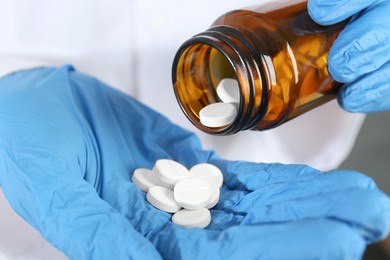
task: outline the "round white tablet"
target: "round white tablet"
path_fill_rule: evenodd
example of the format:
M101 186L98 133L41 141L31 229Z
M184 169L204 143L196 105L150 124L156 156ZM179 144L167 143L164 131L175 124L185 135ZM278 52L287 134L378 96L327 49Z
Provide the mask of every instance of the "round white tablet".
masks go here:
M161 160L157 160L153 168L153 171L155 175L158 179L158 183L167 188L172 189L173 189L174 186L179 180L184 179L190 177L190 175L189 171L186 167L175 161L167 159L159 159Z
M188 178L179 181L174 188L174 197L178 205L184 208L189 209L199 209L204 207L209 204L212 193L212 187L207 181L197 178Z
M176 202L174 198L173 191L164 187L160 186L152 186L154 187L150 187L148 192L146 196L147 200L155 207L166 212L173 213L174 213L180 210L181 208Z
M204 208L196 210L193 210L183 209L179 211L172 216L172 222L183 227L187 228L191 228L195 227L204 228L208 226L211 221L211 215L209 210Z
M204 207L208 209L215 207L214 206L218 203L220 196L220 189L216 186L212 184L212 192L209 203Z
M233 122L237 115L237 110L235 105L231 103L230 103L216 102L218 103L213 103L208 105L201 109L199 113L200 121L204 126L211 127L222 127L227 125Z
M220 81L216 89L218 97L219 97L221 101L228 103L233 103L238 104L240 101L240 90L238 82L236 79L229 78L225 78Z
M219 188L222 186L223 182L223 175L220 169L214 165L209 163L201 163L195 165L190 169L190 173L192 177L195 177L203 179L211 183L213 183Z
M152 171L152 170L144 168L139 168L134 171L132 178L133 183L137 185L142 191L147 192L151 186L156 186L155 179L155 177Z

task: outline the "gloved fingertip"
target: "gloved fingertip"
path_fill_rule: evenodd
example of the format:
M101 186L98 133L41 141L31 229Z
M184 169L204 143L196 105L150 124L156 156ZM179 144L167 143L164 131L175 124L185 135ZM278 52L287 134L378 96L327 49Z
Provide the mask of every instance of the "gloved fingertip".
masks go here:
M361 223L364 223L359 229L367 243L373 243L382 240L388 236L390 231L390 197L386 194L378 189L373 189L372 191L366 192L360 196L355 196L359 203L359 207L366 208L365 212L361 216L362 218Z
M338 82L343 83L351 83L359 77L358 70L356 70L359 66L351 57L353 53L350 48L344 46L341 48L339 48L340 42L336 42L332 47L329 53L327 63L327 68L329 73L332 78Z
M334 174L334 177L338 180L340 180L340 177L347 176L355 181L355 183L358 183L357 187L369 189L373 189L378 187L377 186L374 179L371 177L365 174L358 172L359 171L340 169L336 169L338 170L333 170L328 172L328 176L330 174Z
M388 73L387 67L383 65L380 70L360 78L352 83L344 84L339 91L337 97L338 102L341 107L345 110L349 112L358 112L362 113L379 112L384 111L390 109L390 101L388 97L390 93L390 86L386 77L385 73ZM390 68L390 62L389 65Z
M337 4L332 1L309 0L307 5L308 11L309 16L317 23L321 25L329 25L334 24L342 20L338 17L333 15L335 10L338 6Z
M373 94L368 91L362 90L356 83L352 85L346 85L341 88L337 96L337 100L340 107L344 110L348 112L355 113L365 113L372 112L374 108L372 108L376 105L375 102L376 98L370 97L375 94Z
M340 107L347 112L355 113L356 112L360 112L358 103L354 102L354 99L351 99L349 95L347 90L344 89L346 88L342 88L339 92L337 96L337 101Z
M376 242L384 239L389 236L390 232L390 197L386 194L383 193L382 199L380 200L382 208L379 211L378 216L382 214L383 218L382 219L377 221L377 224L379 221L381 225L378 229L378 231L376 234L377 236L373 238L371 242Z
M349 83L353 81L355 77L355 76L348 67L338 66L339 65L333 66L334 62L329 62L327 66L328 72L331 77L336 81L340 83Z
M337 234L333 234L338 239L332 239L331 235L329 243L333 243L332 248L335 250L332 250L332 259L361 259L364 253L366 247L366 243L363 238L359 235L355 234L355 231L347 227L343 227L336 229ZM345 241L344 243L340 243L340 241ZM355 250L351 250L352 247Z
M311 18L314 21L318 24L321 24L322 26L322 22L324 22L326 16L321 8L317 8L317 1L315 0L310 0L312 1L308 1L307 7L308 9L308 13Z

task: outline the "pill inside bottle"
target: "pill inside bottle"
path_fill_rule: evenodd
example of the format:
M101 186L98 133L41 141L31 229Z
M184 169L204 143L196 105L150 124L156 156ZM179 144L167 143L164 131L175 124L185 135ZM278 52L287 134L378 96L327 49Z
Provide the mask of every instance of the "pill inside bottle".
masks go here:
M217 102L206 106L206 107L202 108L199 113L200 121L203 125L210 127L222 127L229 124L234 121L235 118L237 114L236 106L230 103Z
M200 122L204 125L210 127L222 127L227 125L233 122L237 115L237 111L239 103L240 96L239 91L239 87L237 81L233 79L225 78L220 81L216 89L217 95L222 102L213 103L201 109L199 113Z

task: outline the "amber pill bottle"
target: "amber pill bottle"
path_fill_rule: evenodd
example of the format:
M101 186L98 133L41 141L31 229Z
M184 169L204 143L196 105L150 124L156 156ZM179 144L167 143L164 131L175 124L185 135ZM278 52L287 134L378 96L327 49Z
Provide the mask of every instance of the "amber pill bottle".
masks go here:
M315 23L309 16L307 10L307 1L297 0L287 1L272 1L266 4L236 10L226 13L216 20L209 29L187 40L178 50L173 63L172 74L173 87L176 97L181 108L187 117L198 129L209 134L226 135L249 129L254 130L263 130L275 127L334 98L340 85L331 78L327 70L327 56L332 44L346 23L341 23L330 26L321 26ZM238 113L234 121L226 126L218 127L207 127L200 123L199 113L202 108L210 104L220 101L216 92L217 85L223 78L232 78L238 80L240 92L240 101L238 105Z

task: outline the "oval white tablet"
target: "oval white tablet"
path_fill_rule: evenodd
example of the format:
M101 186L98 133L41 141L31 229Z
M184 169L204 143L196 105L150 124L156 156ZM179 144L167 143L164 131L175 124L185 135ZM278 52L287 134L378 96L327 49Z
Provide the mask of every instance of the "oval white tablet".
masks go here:
M223 175L220 169L214 165L209 163L199 163L201 164L197 164L190 168L190 173L192 177L195 177L203 179L209 182L214 183L219 189L222 185L223 183Z
M217 186L213 185L212 186L212 192L209 203L205 206L205 208L210 209L214 207L218 203L220 196L220 190Z
M191 228L195 227L204 228L208 226L211 221L211 215L209 210L204 208L196 210L193 210L183 209L175 213L172 217L172 222L183 227L187 228Z
M149 203L150 203L155 207L166 212L173 213L174 213L180 210L181 208L176 202L174 198L173 191L164 187L160 186L152 186L154 187L150 187L146 197Z
M204 126L211 127L222 127L227 125L233 122L237 115L237 109L235 105L231 103L230 103L216 102L218 103L213 103L208 105L201 109L199 113L200 121Z
M134 171L132 178L133 183L137 185L142 191L146 192L148 191L150 187L158 185L155 182L155 177L152 171L152 170L144 168L139 168Z
M182 179L190 177L190 175L189 171L186 167L175 161L167 159L159 159L161 160L157 160L153 168L153 171L155 175L158 179L158 183L167 188L172 189L177 182Z
M174 188L174 199L176 200L177 204L184 208L189 209L199 209L204 207L209 204L212 193L212 187L207 181L197 178L189 178L178 181Z
M225 78L220 81L216 89L218 97L219 97L221 101L228 103L233 103L238 104L240 101L240 90L238 82L236 79L229 78Z

